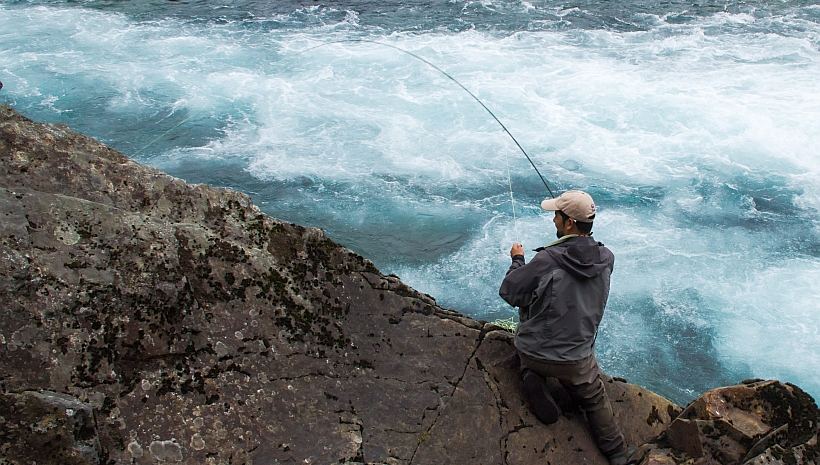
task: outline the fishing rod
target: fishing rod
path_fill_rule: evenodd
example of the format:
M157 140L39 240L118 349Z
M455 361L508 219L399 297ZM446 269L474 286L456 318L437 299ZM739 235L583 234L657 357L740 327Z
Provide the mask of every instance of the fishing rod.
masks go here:
M508 129L492 111L474 94L451 75L426 59L414 53L393 45L373 40L363 39L346 39L323 43L298 52L295 56L303 54L318 48L334 44L345 43L371 43L391 48L404 53L419 60L438 71L457 85L469 95L483 108L484 108L509 136L524 155L539 177L552 198L555 198L553 192L533 161L521 145ZM200 110L195 112L181 122L171 128L135 152L132 156L137 155L174 130L200 114L204 110ZM508 166L508 177L509 175L509 164ZM0 84L0 89L2 89L2 84Z
M524 155L539 177L552 198L556 198L554 194L543 176L538 169L531 158L505 125L500 120L479 98L452 76L448 73L429 61L416 54L393 45L373 40L365 39L345 39L324 43L308 48L297 53L293 56L297 56L319 48L335 44L346 43L370 43L388 47L406 54L426 64L439 72L452 81L468 94L483 108L484 108L509 136ZM159 136L137 151L134 155L137 155L166 135L195 117L204 110L199 110ZM517 223L511 177L509 159L505 151L505 156L513 218L515 226L516 236L518 236Z
M476 96L468 89L448 73L429 61L414 53L393 45L373 40L365 39L345 39L328 42L314 46L297 53L295 56L306 53L315 49L333 44L344 43L371 43L376 44L394 49L409 55L423 62L438 71L452 81L462 89L484 108L510 137L525 156L533 168L536 172L552 198L556 198L555 197L547 182L523 147L493 112ZM507 163L508 175L509 178L509 163Z

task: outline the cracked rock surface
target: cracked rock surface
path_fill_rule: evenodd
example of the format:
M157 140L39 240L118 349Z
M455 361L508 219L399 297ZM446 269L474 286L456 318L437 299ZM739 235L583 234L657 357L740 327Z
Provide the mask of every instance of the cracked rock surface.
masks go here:
M755 380L745 380L741 385L713 389L696 399L672 422L664 433L644 446L638 455L642 457L641 465L667 464L706 465L814 465L820 462L820 411L812 398L797 386L772 380Z
M261 213L244 194L185 182L138 163L61 125L39 124L2 107L0 121L0 463L98 463L271 464L282 463L483 464L606 464L589 434L583 415L571 410L552 426L541 425L529 411L517 376L518 364L510 332L439 307L433 298L407 287L396 276L384 276L366 259L330 241L322 231L276 220ZM681 410L676 405L640 387L609 379L606 384L619 422L630 444L643 444L661 432Z

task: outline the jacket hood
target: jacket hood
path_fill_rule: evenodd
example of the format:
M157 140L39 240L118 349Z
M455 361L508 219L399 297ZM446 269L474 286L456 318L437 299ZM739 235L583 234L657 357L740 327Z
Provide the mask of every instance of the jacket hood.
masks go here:
M554 259L560 267L575 277L588 279L597 277L603 273L607 268L611 266L609 258L601 251L609 252L603 246L591 237L587 236L578 236L569 238L557 244L547 247Z

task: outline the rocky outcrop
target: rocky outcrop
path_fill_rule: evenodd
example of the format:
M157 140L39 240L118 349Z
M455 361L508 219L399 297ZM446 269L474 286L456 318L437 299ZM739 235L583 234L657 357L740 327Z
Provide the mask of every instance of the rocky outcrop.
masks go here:
M432 297L411 289L394 276L383 276L369 261L332 242L321 231L280 221L262 214L244 194L184 182L137 163L95 141L57 125L35 123L4 107L0 112L0 455L6 463L131 463L240 464L311 463L457 464L606 463L591 439L582 414L571 408L555 425L543 426L530 413L521 393L511 333L440 307ZM639 387L610 379L606 383L618 421L631 444L643 444L662 433L681 410L672 403Z
M704 465L719 464L773 465L778 464L815 464L820 462L820 447L817 442L820 429L820 413L813 399L798 387L776 381L749 380L740 385L711 390L692 402L669 426L665 432L645 446L638 455L643 457L641 465L682 464Z

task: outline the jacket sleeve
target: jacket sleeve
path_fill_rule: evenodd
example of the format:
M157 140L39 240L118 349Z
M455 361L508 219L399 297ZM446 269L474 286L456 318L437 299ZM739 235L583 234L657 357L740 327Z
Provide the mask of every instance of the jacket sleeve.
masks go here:
M525 265L525 259L524 255L519 255L512 256L512 263L508 270L506 274L509 275L509 273L516 269L517 269Z
M526 265L523 256L519 255L513 257L513 261L500 287L499 294L506 302L513 306L520 307L524 307L530 305L536 297L535 292L546 270L548 263L539 253Z

